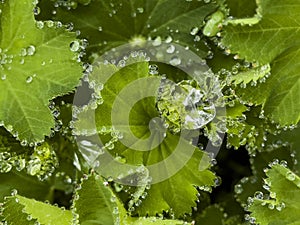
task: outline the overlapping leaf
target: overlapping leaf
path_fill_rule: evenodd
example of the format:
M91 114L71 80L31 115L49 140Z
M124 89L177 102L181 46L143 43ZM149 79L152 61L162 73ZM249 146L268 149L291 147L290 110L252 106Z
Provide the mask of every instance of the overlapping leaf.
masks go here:
M254 61L263 65L271 62L271 77L257 87L250 87L240 91L240 95L243 96L243 99L251 103L262 104L266 115L282 125L296 124L300 118L299 112L300 110L298 102L300 90L300 79L298 71L299 69L299 24L300 20L299 13L300 3L295 0L281 0L276 2L269 0L263 0L258 2L258 17L262 19L258 23L250 26L246 25L228 25L225 29L225 34L223 42L233 53L237 53L248 61Z
M159 218L153 217L143 217L137 218L129 216L126 211L119 199L114 194L109 186L108 182L105 183L103 179L99 175L91 174L85 177L76 192L75 199L73 203L73 210L75 214L78 214L78 221L82 224L92 223L95 224L112 225L116 224L131 225L135 225L141 224L146 225L150 224L163 225L174 225L176 224L181 225L185 223L183 221L175 220L163 220Z
M111 65L101 65L101 71L94 68L94 72L90 77L90 82L98 83L107 80L101 93L103 101L95 111L96 128L99 133L104 148L102 150L109 151L115 155L124 157L126 163L137 166L141 165L150 166L157 163L162 165L160 170L153 170L151 176L166 176L165 180L152 185L145 200L142 200L142 204L137 206L137 212L142 215L154 215L159 212L171 210L177 215L181 215L187 212L191 212L193 206L196 206L197 194L196 185L209 190L214 183L215 175L208 170L210 164L208 156L180 136L180 134L173 134L167 131L164 136L164 129L159 126L159 122L157 119L156 129L149 131L149 123L151 129L151 123L155 124L152 119L159 117L159 113L156 107L156 98L161 78L158 76L149 76L148 62L141 62L130 65L117 71L115 66ZM90 132L89 124L95 120L88 122L85 112L83 114L79 114L75 126L78 131L83 130ZM131 102L136 100L149 90L152 91L152 97L143 98L131 106ZM126 176L126 169L121 169L117 172L117 176L121 175ZM104 163L100 169L107 167L106 162L100 160L100 164ZM112 173L116 168L109 167L105 168ZM113 112L117 113L113 122L112 116ZM177 165L181 165L177 173L175 173ZM118 137L117 132L121 132L122 138ZM90 158L91 164L96 159ZM151 136L150 141L144 141ZM201 171L198 169L201 161ZM192 151L191 158L187 158ZM92 149L85 153L90 154ZM155 144L160 139L161 143ZM111 77L107 76L113 72ZM173 154L177 148L182 150L178 150ZM129 119L127 115L129 109ZM142 149L147 147L147 151ZM115 130L111 131L113 126ZM131 137L132 133L135 137ZM168 160L169 156L172 160Z
M146 40L149 38L156 39L158 44L163 40L174 41L184 46L187 46L197 52L204 57L206 54L207 48L199 37L194 41L195 36L199 30L203 25L204 18L216 9L216 5L212 3L207 4L203 1L160 0L126 1L116 0L112 1L96 0L85 6L79 6L75 9L65 10L55 9L57 12L55 16L58 20L74 24L74 29L80 31L80 37L88 39L90 53L101 54L107 50L120 45L130 42L138 45L140 41ZM189 34L194 28L193 35Z
M247 218L251 221L255 221L261 225L276 224L283 224L281 225L293 224L295 225L300 223L298 214L299 216L300 186L300 178L289 169L281 165L275 164L266 173L268 177L266 180L266 184L269 186L270 196L270 200L261 193L256 193L254 197L253 202L249 207L249 211L251 212L251 217Z
M13 224L28 225L40 223L40 224L63 225L68 225L72 224L72 213L68 210L64 210L54 206L41 202L31 199L26 198L19 195L12 195L14 196L7 197L5 202L3 206L3 214L5 221L9 224Z
M19 139L30 143L42 141L45 135L49 135L50 128L54 127L54 119L48 106L48 101L56 96L65 94L73 90L81 76L81 67L77 60L78 53L70 51L70 43L74 41L72 50L80 50L75 46L79 45L79 41L75 41L75 34L67 31L65 27L58 23L51 21L45 22L35 21L33 10L35 5L32 0L21 1L11 0L1 3L1 37L0 41L1 53L1 63L0 68L1 72L0 89L0 117L1 125L3 125Z

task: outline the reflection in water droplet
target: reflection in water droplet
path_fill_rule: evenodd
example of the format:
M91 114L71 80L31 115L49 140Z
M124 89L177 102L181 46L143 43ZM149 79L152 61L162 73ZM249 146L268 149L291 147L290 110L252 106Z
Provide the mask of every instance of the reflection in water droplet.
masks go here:
M74 41L72 42L71 42L70 46L70 50L74 52L78 51L80 47L80 43L78 41Z
M190 32L190 34L194 36L195 35L198 33L199 29L198 27L193 27Z
M32 76L28 76L26 79L26 83L31 83L33 81L33 77Z
M160 46L162 44L162 40L160 36L159 36L155 38L152 44L154 45L152 46Z
M169 45L166 51L166 52L170 54L174 53L175 49L176 49L174 45L170 45L170 47Z
M175 56L170 60L170 62L169 63L173 66L177 66L181 64L181 59L179 57Z
M35 46L31 45L27 48L27 55L31 56L35 54L35 50L36 52Z

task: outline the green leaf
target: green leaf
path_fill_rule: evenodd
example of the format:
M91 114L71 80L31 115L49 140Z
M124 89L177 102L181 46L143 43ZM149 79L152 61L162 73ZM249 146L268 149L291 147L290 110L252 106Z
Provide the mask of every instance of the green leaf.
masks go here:
M59 225L68 225L72 224L72 215L71 211L58 208L58 207L54 206L41 202L31 199L26 198L19 195L15 195L10 197L7 197L5 202L3 206L3 215L8 224L17 224L23 225L36 224L38 221L40 224Z
M246 207L248 197L253 196L256 191L261 191L265 194L267 192L263 189L263 185L264 169L266 168L274 162L279 162L283 165L286 165L290 167L293 166L293 161L291 155L291 151L286 147L280 147L276 148L274 147L268 150L269 146L267 146L263 152L256 153L255 157L251 157L250 160L253 176L249 177L244 177L239 183L235 185L235 196L239 203L240 202L242 206Z
M289 164L289 168L292 168L295 173L299 174L300 172L300 166L298 162L299 162L300 158L300 154L298 150L298 146L300 146L300 139L299 141L300 130L299 125L296 127L292 126L291 129L281 130L279 134L275 135L273 135L269 134L267 137L268 141L267 142L267 148L271 148L278 147L286 149L286 150L290 155L290 156L293 160L293 164Z
M73 10L57 10L56 18L66 23L71 22L74 24L74 29L80 30L82 38L87 38L89 42L89 52L95 53L100 55L109 49L129 42L137 44L142 41L145 41L149 37L156 40L158 43L164 40L174 41L183 46L187 46L191 49L199 53L199 55L205 57L207 49L202 40L198 39L194 41L195 36L201 27L206 16L215 11L216 5L212 3L207 4L202 1L161 0L125 1L118 0L112 1L96 0L91 2L88 6L79 6ZM194 27L193 35L189 34Z
M39 21L35 21L33 11L35 5L32 0L26 0L21 2L16 0L10 0L0 4L1 12L1 37L0 41L1 55L0 105L1 109L0 114L0 120L7 130L20 140L24 140L29 143L38 142L42 141L45 135L50 135L50 128L54 127L54 119L48 106L49 100L55 97L72 91L77 84L81 75L81 66L76 60L78 53L72 52L70 49L71 42L80 44L75 39L75 34L67 31L66 28L59 23L51 21L43 22ZM73 50L78 50L77 47L73 45Z
M231 77L232 80L235 85L239 84L243 84L245 85L251 82L255 83L259 82L259 80L269 75L271 69L269 64L267 64L265 65L260 67L254 68L241 72L238 73L238 74Z
M297 48L291 48L275 59L271 65L271 76L267 78L265 83L258 84L256 87L247 86L247 88L237 90L237 93L244 101L257 104L263 104L264 114L276 122L284 126L284 125L297 124L300 119L300 113L299 115L300 106L298 103L298 96L300 92L300 77L297 71L300 69L298 62L300 58L299 49Z
M202 211L202 213L197 216L196 221L197 223L202 224L210 224L219 225L223 225L223 221L225 220L224 209L217 205L211 205Z
M140 224L145 225L151 224L158 225L184 224L184 221L168 220L164 220L159 218L153 217L139 217L137 218L128 216L126 211L122 204L112 191L110 187L108 182L106 182L98 175L92 172L92 174L84 176L80 185L77 189L74 199L73 206L73 212L78 215L78 219L81 224L95 224L112 225L116 224L129 225L136 225Z
M266 139L266 135L269 133L274 133L276 130L275 126L270 123L267 119L261 116L261 107L252 107L250 111L241 112L241 110L245 109L244 105L237 104L237 110L240 110L241 115L232 116L228 113L228 121L227 125L228 131L227 130L228 136L228 144L236 148L236 149L240 147L245 145L250 155L254 153L258 150L260 151L264 146ZM233 110L229 108L229 113L233 113ZM235 107L232 108L235 109Z
M125 217L124 212L123 206L119 202L119 201L112 191L108 186L108 182L105 186L103 179L98 175L92 174L87 176L82 179L82 182L76 191L72 207L74 213L78 214L78 221L82 224L91 224L114 225L116 221L120 221L120 216Z
M230 11L230 15L237 18L251 17L255 14L256 6L257 8L255 0L226 0L227 6L228 7Z
M98 133L103 144L99 147L115 156L123 158L127 165L134 165L133 174L141 165L150 166L160 162L160 169L154 168L150 173L150 177L166 176L167 179L151 185L146 198L140 203L134 206L140 215L155 215L163 210L167 211L171 209L176 216L182 215L192 211L192 207L196 206L197 194L195 186L199 186L208 191L214 184L215 175L209 170L210 162L208 155L198 149L178 134L174 134L167 130L164 138L164 130L160 124L159 113L156 107L156 102L155 95L157 95L161 80L161 76L153 76L149 74L148 62L141 62L129 65L117 71L115 66L101 64L99 68L94 68L93 74L89 77L89 81L98 84L102 81L107 81L104 85L101 95L103 103L98 106L94 113ZM129 169L125 169L117 166L107 165L105 156L101 162L101 154L98 160L103 166L99 167L100 173L114 178L119 177L126 177ZM94 120L90 122L86 120L88 113L84 112L78 115L78 119L75 124L78 134L82 131L93 134L93 129L89 126ZM149 124L153 118L157 119L157 126L155 132L149 130ZM144 96L148 91L153 92L153 97L146 97L138 101L132 106L130 106L131 102ZM91 158L90 152L86 151L86 157ZM177 165L181 165L177 173L173 171L176 171ZM138 151L135 149L146 149L149 151ZM175 158L170 161L168 159L171 155ZM161 143L156 144L157 140L162 140ZM108 79L109 73L113 75ZM92 165L94 159L90 159ZM143 183L138 185L148 185ZM98 155L100 150L98 146ZM201 171L198 169L201 165ZM172 153L177 149L176 153ZM188 135L184 133L181 135Z
M204 209L200 214L196 216L196 224L204 224L223 225L234 225L241 224L241 218L239 215L233 216L228 216L227 212L225 212L224 208L216 204L214 204Z
M17 189L19 193L20 194L29 198L34 198L43 201L47 200L52 201L53 194L53 190L51 189L51 185L47 182L43 182L39 181L36 177L33 177L21 172L16 172L15 171L5 174L0 174L0 181L1 179L0 188L0 201L6 196L8 196L13 189Z
M277 164L273 164L269 170L266 173L268 177L265 181L267 185L269 185L270 196L270 200L264 196L260 192L256 193L252 201L253 203L249 206L249 210L251 213L250 221L255 219L257 224L258 223L262 225L277 224L288 225L292 225L300 224L299 216L300 188L300 178L289 169L281 165Z
M297 0L279 0L275 2L271 0L263 0L258 2L258 15L262 18L258 25L250 26L238 26L230 25L225 28L225 35L223 41L225 45L230 47L231 51L237 53L248 61L257 61L263 64L266 64L272 61L278 56L285 51L296 44L299 36L298 25L300 18L298 13L299 3ZM290 15L287 18L286 15Z
M266 83L261 84L256 87L249 87L244 90L240 90L240 94L244 101L257 104L263 104L263 108L266 116L283 126L297 123L300 119L300 108L299 101L300 86L299 65L300 54L299 53L299 34L298 25L300 21L298 10L300 6L298 0L280 0L275 2L270 0L264 0L259 2L259 16L261 19L258 24L250 26L237 25L229 24L225 29L225 34L223 43L230 48L231 52L238 53L241 58L245 58L248 61L255 61L264 64L270 63L272 75L266 81Z

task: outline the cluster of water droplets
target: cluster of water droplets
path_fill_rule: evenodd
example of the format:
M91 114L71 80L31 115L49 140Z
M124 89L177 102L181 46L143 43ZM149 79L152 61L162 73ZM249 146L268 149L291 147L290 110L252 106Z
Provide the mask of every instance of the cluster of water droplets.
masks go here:
M165 126L169 128L172 132L177 133L184 129L192 130L201 128L213 120L216 115L216 110L214 105L205 98L206 94L199 86L196 81L182 81L177 84L169 80L165 79L165 82L164 79L160 88L159 93L157 104L158 109L162 117L165 118L166 123Z
M13 151L4 151L0 153L0 173L7 173L14 169L18 171L21 171L25 169L28 174L33 176L37 176L40 180L44 180L51 176L54 172L58 165L58 160L56 155L53 149L46 143L41 145L37 145L31 150L34 152L28 153L30 151L29 147L27 153L17 153ZM24 143L20 143L25 146Z
M151 184L152 178L150 177L148 169L144 166L142 165L138 167L137 166L136 170L128 171L126 177L120 179L128 179L128 178L132 179L133 185L135 185L134 192L130 194L130 198L131 198L128 203L128 211L132 213L135 209L141 205L143 200L147 197L147 190L149 190L151 186Z
M27 166L26 164L27 173L33 176L37 176L40 180L45 180L52 176L55 170L58 166L58 159L54 150L50 145L45 142L39 146L39 145L34 148L33 154L30 155L29 160Z

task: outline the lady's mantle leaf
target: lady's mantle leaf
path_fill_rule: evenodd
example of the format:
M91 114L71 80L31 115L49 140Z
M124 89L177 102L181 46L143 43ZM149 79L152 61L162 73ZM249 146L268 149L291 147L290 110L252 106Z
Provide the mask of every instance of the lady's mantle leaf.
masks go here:
M183 46L186 46L198 52L203 58L208 50L199 36L195 37L202 26L206 16L214 12L216 8L215 3L205 3L205 1L160 0L133 0L129 1L115 0L111 1L101 0L94 0L87 6L79 6L73 10L57 10L56 18L65 22L74 24L74 29L79 30L82 38L87 38L89 42L89 49L92 53L101 54L109 49L129 42L138 45L149 38L155 39L158 45L165 40L169 43L173 41Z
M282 165L274 164L266 173L268 177L265 181L265 188L269 190L270 194L268 198L260 192L255 193L254 198L247 201L252 202L249 207L251 214L248 218L250 221L255 221L261 225L277 224L284 225L292 225L300 224L300 220L299 216L300 210L300 178L290 170Z
M114 194L109 186L109 183L104 181L100 176L93 173L83 178L81 183L77 190L73 204L73 208L74 212L78 215L78 219L81 224L95 224L112 225L116 224L129 225L137 225L141 224L146 225L150 224L157 225L181 225L185 223L183 221L175 220L164 220L154 217L144 218L146 217L141 217L137 218L128 216L126 211L122 204L119 200Z
M268 0L262 0L258 2L260 22L251 26L236 25L230 24L225 28L225 34L223 43L230 48L231 52L237 53L243 58L249 61L256 61L262 64L271 63L271 77L266 80L266 83L260 84L256 87L248 87L239 91L239 95L242 95L245 101L258 104L263 104L265 115L282 125L296 124L300 119L300 108L299 101L300 85L299 66L300 55L299 52L300 44L299 39L300 35L299 28L300 18L299 14L300 2L296 0L280 0L276 1Z
M8 224L29 225L37 224L62 225L72 225L72 215L71 211L61 209L57 207L41 202L39 202L33 199L29 199L18 195L14 195L6 198L6 201L3 206L3 215Z
M0 5L1 12L0 20L1 26L0 49L0 77L0 120L5 127L16 137L20 140L25 140L30 143L44 140L45 135L50 134L50 128L54 127L54 119L48 107L48 101L53 98L71 91L76 86L81 75L81 66L76 60L78 56L79 42L75 40L75 34L68 32L65 27L58 22L48 21L47 22L35 21L33 10L35 5L32 0L17 1L17 0L4 1Z
M93 72L89 78L89 82L97 86L101 83L106 82L101 93L101 103L95 111L91 110L95 115L95 119L88 123L87 118L88 113L84 111L78 115L75 124L75 132L80 135L95 134L90 124L96 122L96 127L103 145L90 145L85 147L87 153L86 158L91 160L92 165L96 159L90 155L99 155L100 165L99 169L108 176L123 177L125 179L129 171L115 167L107 166L104 156L101 162L101 154L104 150L109 152L115 156L123 157L127 164L137 166L151 166L155 164L161 165L158 170L154 165L150 176L151 178L162 176L166 178L160 182L151 185L151 188L147 191L148 195L142 202L134 205L140 215L149 215L154 216L163 210L167 211L172 209L175 215L179 216L192 211L192 207L196 207L197 193L195 186L200 186L208 192L214 184L215 175L207 169L211 166L209 157L178 134L173 134L168 131L164 134L164 130L157 120L155 129L150 132L149 126L154 126L153 118L158 119L160 115L156 107L156 101L155 96L158 92L161 76L154 76L149 74L149 67L147 62L142 62L129 65L117 71L116 66L109 64L107 65L101 64L99 68L94 67ZM153 96L143 98L130 107L131 102L144 95L149 90L153 91ZM174 174L174 168L181 164L181 167ZM147 148L147 151L136 150ZM138 170L131 173L142 173ZM129 110L129 117L126 116ZM147 185L143 184L138 183L138 185ZM112 73L111 77L107 76ZM130 179L130 175L126 178Z
M119 201L108 186L104 184L104 180L98 175L92 174L91 175L84 177L81 184L77 189L72 207L74 212L78 215L78 219L81 224L91 224L114 225L116 221L120 221L120 215L125 216L125 211L122 207Z

